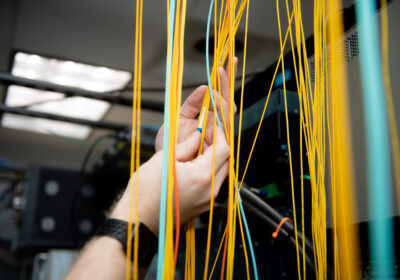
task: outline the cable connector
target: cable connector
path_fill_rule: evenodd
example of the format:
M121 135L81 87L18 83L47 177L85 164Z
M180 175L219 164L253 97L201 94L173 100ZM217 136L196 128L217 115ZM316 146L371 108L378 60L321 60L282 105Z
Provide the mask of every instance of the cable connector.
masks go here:
M203 124L204 120L206 107L204 106L202 109L199 120L198 125L197 132L198 130L201 134L202 132Z

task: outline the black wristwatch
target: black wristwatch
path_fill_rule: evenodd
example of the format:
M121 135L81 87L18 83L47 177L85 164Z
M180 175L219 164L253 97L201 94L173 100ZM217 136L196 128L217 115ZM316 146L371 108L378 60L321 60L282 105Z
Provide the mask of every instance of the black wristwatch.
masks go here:
M145 267L149 266L155 253L157 249L158 238L156 237L154 233L143 224L139 222L139 226L133 225L131 238L132 242L132 258L133 260L134 237L138 229L139 231L139 240L138 267ZM108 236L117 239L122 245L126 255L127 249L127 242L128 226L128 222L116 219L106 219L102 224L97 231L95 235L98 236Z

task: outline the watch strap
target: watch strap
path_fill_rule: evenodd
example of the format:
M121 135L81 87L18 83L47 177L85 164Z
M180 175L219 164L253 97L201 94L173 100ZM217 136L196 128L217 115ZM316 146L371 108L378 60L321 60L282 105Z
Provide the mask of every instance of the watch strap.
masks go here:
M151 230L146 227L143 223L139 223L139 226L132 225L131 245L132 251L131 257L133 260L134 238L135 234L139 231L139 254L138 267L145 267L149 266L156 251L157 247L158 239ZM122 245L126 255L127 249L128 226L128 222L116 219L106 219L102 224L96 232L96 236L108 236L118 240Z

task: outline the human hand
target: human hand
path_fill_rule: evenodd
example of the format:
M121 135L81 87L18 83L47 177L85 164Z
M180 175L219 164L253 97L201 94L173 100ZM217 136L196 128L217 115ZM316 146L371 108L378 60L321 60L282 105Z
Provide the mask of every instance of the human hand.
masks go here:
M198 122L196 118L199 114L202 108L203 100L206 94L207 86L203 85L195 89L182 105L180 115L178 136L177 143L184 141L189 136L197 129L197 124ZM222 104L223 111L225 120L228 121L227 115L227 111L228 102L227 104L228 88L228 76L226 71L223 67L219 67L218 70L220 79L221 101L217 90L213 90L213 92L216 97L216 104L217 110L221 123L223 122L220 104ZM210 103L207 121L207 129L205 137L204 148L205 148L212 143L211 137L213 124L213 116L214 110L212 105ZM161 126L156 138L155 145L156 152L162 150L163 140L164 126ZM235 57L234 63L235 75L236 77L238 59ZM235 104L234 109L234 113L236 113L237 108ZM230 69L228 64L226 69Z
M209 206L211 197L211 184L213 152L213 145L208 146L201 155L197 156L201 138L201 134L193 129L192 133L184 140L176 146L176 174L179 193L180 213L180 219L182 224L194 217L209 210ZM138 169L139 175L139 194L138 205L139 221L145 224L154 233L158 236L159 212L161 181L163 151L160 151ZM215 138L215 183L213 197L217 196L221 186L228 173L228 166L229 148L222 131L217 127ZM135 173L132 177L121 199L116 206L110 217L125 220L129 220L129 206L130 186L135 190L136 178Z

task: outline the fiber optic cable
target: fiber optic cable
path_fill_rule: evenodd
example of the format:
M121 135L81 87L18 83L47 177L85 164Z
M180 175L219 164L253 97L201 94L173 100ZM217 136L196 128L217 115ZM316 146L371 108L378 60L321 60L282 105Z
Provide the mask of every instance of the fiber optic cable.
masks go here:
M240 190L244 181L252 155L253 155L254 148L257 141L261 126L263 122L267 107L269 102L270 94L272 90L276 76L278 71L283 57L283 53L281 52L273 75L267 95L267 97L260 119L252 145L246 164L242 177L240 181L239 190ZM288 26L283 44L283 48L285 48L288 35L289 35L289 28ZM291 24L294 15L294 11L293 11L291 17L290 22Z
M356 264L360 263L359 248L357 248L358 240L358 235L357 228L353 226L356 206L356 201L353 193L354 189L352 141L350 125L350 113L348 97L346 68L344 63L343 38L344 31L342 14L336 12L341 10L341 1L337 0L330 0L327 6L327 15L333 15L329 18L328 25L328 41L330 49L329 58L329 83L328 106L329 114L327 114L328 135L330 146L330 180L332 199L332 212L333 222L334 266L335 279L361 279L361 274Z
M213 133L214 137L213 138L213 153L212 168L211 189L211 193L210 191L211 197L210 206L209 221L207 238L206 253L205 263L203 277L204 280L208 280L207 279L209 260L210 248L211 238L212 222L214 206L214 198L215 176L215 148L216 136L215 138L216 132L216 116L214 113L214 118ZM203 124L200 120L199 125Z
M223 129L219 119L214 100L213 92L211 84L210 76L209 59L209 34L211 18L214 1L215 0L211 0L210 5L207 22L206 43L206 61L207 77L210 95L212 103L218 124L218 126L222 129ZM252 259L255 277L258 279L258 275L256 263L253 246L251 239L250 233L248 227L246 218L245 214L243 210L243 206L241 205L241 201L239 192L237 192L239 201L239 205L242 215L248 241ZM202 120L204 117L202 112L200 123L202 123ZM201 127L197 128L201 131Z
M174 0L170 0L169 12L168 19L169 34L168 43L168 49L166 65L165 93L164 116L164 127L163 144L164 150L162 164L161 194L160 197L160 210L159 233L158 249L157 270L157 280L161 280L163 275L164 257L165 250L166 218L167 193L168 171L168 156L166 152L169 150L169 139L168 135L169 127L169 97L170 75L172 61L172 57L174 22L175 2Z
M246 272L247 278L249 280L251 279L250 274L249 264L248 259L247 248L246 243L246 239L244 234L243 225L240 209L241 208L237 208L238 214L239 227L242 240L243 251L245 259Z
M236 180L236 190L238 198L239 206L244 226L248 241L250 251L253 265L254 275L256 280L258 279L258 274L256 260L254 252L253 245L250 233L247 222L246 216L244 212L242 202L238 188L238 183ZM243 66L243 71L244 72L245 63L245 59L247 43L247 32L248 20L249 2L247 2L246 17L245 46ZM209 54L208 50L209 32L207 32L206 50L207 62L207 68L209 64L208 59ZM244 73L243 73L242 78L242 92L241 96L243 97L243 89ZM210 13L209 16L207 26L207 31L209 31L210 19ZM238 148L238 154L239 152L239 147L240 143L239 141ZM211 14L212 7L211 5L210 8L210 12ZM209 74L209 68L207 73ZM239 135L240 133L240 128L239 130ZM241 100L243 100L242 97ZM241 113L240 116L241 118Z
M393 270L392 266L388 263L394 258L393 245L393 224L388 218L390 214L392 202L391 197L391 173L389 143L389 136L386 106L382 76L382 67L378 43L379 37L378 38L377 21L374 12L376 10L375 1L369 0L356 0L356 14L359 24L360 56L360 66L362 79L366 126L367 142L367 162L369 194L369 201L371 213L371 220L369 229L370 233L370 244L372 261L376 262L378 275L383 275L380 273L390 274Z
M258 280L258 273L255 255L254 252L253 245L250 233L248 226L247 221L243 207L242 200L238 189L237 182L236 185L236 191L237 193L240 210L247 237L250 251L253 265L254 275L256 280Z
M295 77L299 94L300 114L300 162L301 175L303 172L302 153L303 129L304 131L304 138L308 154L308 164L311 176L312 200L312 230L316 275L318 279L325 279L327 274L326 243L326 232L325 228L326 220L326 207L325 182L324 178L325 172L325 104L324 100L325 96L324 73L319 70L327 68L323 65L326 59L324 48L326 40L325 23L319 21L325 19L324 10L325 1L314 1L314 25L315 75L314 94L311 87L310 74L308 64L307 53L305 47L304 33L301 16L301 3L297 0L294 4L294 10L296 11L295 22L296 39L297 45L298 67L296 61L292 33L290 31ZM304 190L303 181L301 177L302 229L304 233ZM303 272L304 278L306 273L305 266L306 261L303 254ZM287 14L289 15L288 2L286 1ZM305 245L303 240L303 249Z
M183 62L184 36L185 25L186 11L186 0L183 0L181 6L182 6L177 12L180 18L176 17L178 27L178 31L175 38L177 46L177 54L175 57L177 62L176 67L177 71L175 72L176 76L176 82L175 84L176 88L171 90L177 93L175 104L175 118L174 147L175 147L178 139L179 123L181 103L182 89ZM175 213L176 221L175 225L176 229L174 250L174 259L172 271L170 273L171 276L175 275L175 270L177 261L179 245L180 231L180 220L179 197L179 191L178 187L176 169L175 152L175 148L171 151L173 152L172 157L173 170L172 174L173 180L171 190L173 189L175 205ZM172 215L173 210L170 208L171 214ZM173 225L173 216L171 219ZM173 203L170 203L171 208Z
M264 117L269 100L271 91L281 62L282 56L283 58L283 53L281 52L280 56L277 63L276 67L270 86L267 96L267 98L260 119L259 124L257 128L256 135L253 141L252 146L246 165L244 172L240 181L239 190L241 189L250 161L258 136ZM222 266L224 266L226 250L226 235L221 241L220 248L221 248L225 241L224 253L223 255ZM289 34L289 27L286 32L285 38L283 44L284 47L286 44L287 38ZM211 276L214 270L218 257L218 253L217 256L215 260L211 274ZM291 23L294 16L294 11L293 11L290 20ZM226 234L228 230L228 224L225 230Z
M303 113L302 96L303 92L300 87L295 55L291 25L289 25L290 29L289 28L293 60L294 69L297 88L299 93L299 102L300 114L299 112L300 118L300 135L299 139L300 145L299 149L300 151L300 170L303 175L303 160L302 149L303 135L302 135L304 124ZM302 236L306 235L305 234L304 229L304 188L303 181L301 178L301 206ZM306 279L306 256L307 255L303 254L303 278ZM286 7L288 22L290 22L290 18L289 5L287 0L286 1ZM302 251L305 252L305 239L302 239ZM314 36L317 36L315 30L314 31ZM319 3L316 0L315 3ZM313 250L314 253L317 250ZM309 156L309 161L311 158ZM315 261L316 265L318 263ZM295 6L293 10L295 10ZM314 223L311 224L314 225Z
M234 145L233 136L233 108L234 100L233 102L234 82L234 60L235 48L234 44L235 36L234 32L235 16L235 9L234 0L227 1L228 13L228 52L228 61L229 65L228 74L228 89L227 100L228 105L227 114L229 117L229 126L227 138L230 147L229 166L229 170L233 170L233 162L234 158L233 149ZM234 174L229 171L228 182L228 232L226 264L226 273L227 279L231 279L233 270L234 252L235 245L234 241L235 229L235 223L236 219L234 217L236 213L234 201L235 201L234 183ZM222 266L221 280L223 279L224 266Z
M209 62L209 40L210 26L214 1L215 0L211 0L209 10L207 21L206 38L206 66L207 76L208 88L210 95L211 100L214 110L216 117L217 123L221 130L223 130L223 128L219 119L217 110L216 105L214 99L213 91L210 78L211 76ZM215 49L214 52L215 54Z
M134 185L130 184L129 187L129 207L127 249L126 258L125 279L131 279L131 268L132 242L134 242L133 251L133 279L138 280L138 251L139 235L137 232L133 241L130 237L132 236L132 222L133 200L135 198L135 213L134 218L135 224L139 224L138 202L139 196L138 192L139 180L139 174L133 172L139 167L140 157L140 130L141 84L142 46L142 24L143 4L143 0L136 0L136 14L135 37L134 74L135 72L134 79L132 121L132 133L130 167L130 176L135 178Z
M388 15L387 0L382 0L381 5L381 24L382 56L384 83L385 88L388 111L389 124L391 140L393 155L393 167L395 171L395 183L396 187L397 195L398 206L400 207L400 149L398 133L394 108L393 101L390 77L389 64L389 36Z
M286 127L286 132L288 149L289 161L290 174L291 184L292 202L293 216L294 225L296 229L295 233L296 247L297 264L298 270L298 278L301 279L300 265L299 250L298 242L297 227L297 222L295 202L294 189L293 170L292 157L290 140L289 127L289 122L287 106L286 89L285 75L284 66L284 58L282 57L281 67L282 69L283 82L284 100L285 111ZM276 4L278 23L279 36L280 40L281 54L284 51L282 41L281 26L279 10L279 4L278 0L276 0Z

